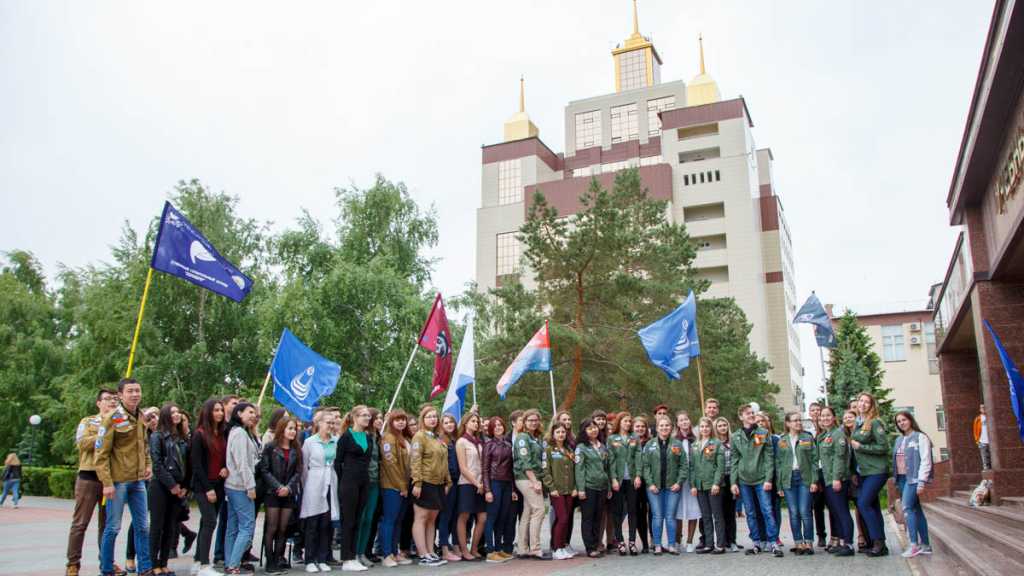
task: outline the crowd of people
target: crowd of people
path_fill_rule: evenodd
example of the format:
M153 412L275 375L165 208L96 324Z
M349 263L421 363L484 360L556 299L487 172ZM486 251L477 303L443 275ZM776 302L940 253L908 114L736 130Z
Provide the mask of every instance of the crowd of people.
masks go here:
M474 408L458 419L426 403L414 415L397 408L386 415L368 406L318 408L309 424L278 408L260 435L260 407L234 395L205 400L192 428L188 414L173 403L142 409L142 385L127 378L115 390L99 390L96 414L83 418L76 431L79 459L74 515L68 541L67 575L79 574L84 534L98 506L102 575L171 575L168 565L184 539L184 554L194 545L193 575L253 573L260 557L266 573L280 573L302 563L306 572L355 571L412 564L431 567L453 562L568 559L581 554L589 557L728 553L784 555L780 531L782 499L787 503L793 555L813 555L816 547L837 556L889 554L878 495L892 474L900 493L911 545L903 555L930 554L927 523L917 497L931 477L931 444L907 411L895 415L896 438L892 446L872 395L860 394L840 416L834 407L811 404L809 425L798 412L786 413L782 433L775 434L771 417L748 404L738 408L738 427L720 413L718 400L708 398L699 419L659 404L650 415L596 410L575 427L570 412L559 411L549 422L535 409L485 417ZM125 566L115 563L114 551L126 506L131 520ZM262 550L252 550L259 507L264 508ZM751 540L746 547L737 542L737 517L745 517ZM185 522L194 499L200 516L198 534L190 531ZM577 509L584 550L576 551L571 544ZM547 553L540 534L546 520L551 526ZM855 502L857 537L850 502Z

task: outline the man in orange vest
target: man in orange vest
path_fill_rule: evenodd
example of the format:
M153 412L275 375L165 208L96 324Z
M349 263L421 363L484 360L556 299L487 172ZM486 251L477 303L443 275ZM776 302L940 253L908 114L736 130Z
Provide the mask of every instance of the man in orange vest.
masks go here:
M974 440L980 450L983 471L991 469L991 455L989 443L989 437L985 404L981 404L979 408L979 413L974 420L972 428Z

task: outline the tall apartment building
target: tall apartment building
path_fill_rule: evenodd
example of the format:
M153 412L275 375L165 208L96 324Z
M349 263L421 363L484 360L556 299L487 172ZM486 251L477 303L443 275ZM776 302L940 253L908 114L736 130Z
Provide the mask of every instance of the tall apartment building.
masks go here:
M802 370L798 335L790 322L796 308L791 238L772 179L771 149L756 147L752 133L753 121L743 97L722 100L717 83L705 71L702 40L700 46L700 73L690 81L661 81L662 59L651 41L639 33L635 3L632 35L612 51L615 91L611 93L569 102L565 109L565 153L556 153L539 138L539 131L526 114L521 84L519 111L505 122L503 142L482 147L481 205L477 214L476 281L482 290L497 286L508 276L519 275L528 287L533 281L521 262L522 248L516 237L537 190L564 216L580 210L579 198L594 178L610 189L616 171L636 166L651 197L669 201L671 220L685 224L699 251L694 264L700 276L712 282L707 297L733 297L754 326L750 337L752 349L771 363L770 379L781 389L776 401L783 408L803 409Z

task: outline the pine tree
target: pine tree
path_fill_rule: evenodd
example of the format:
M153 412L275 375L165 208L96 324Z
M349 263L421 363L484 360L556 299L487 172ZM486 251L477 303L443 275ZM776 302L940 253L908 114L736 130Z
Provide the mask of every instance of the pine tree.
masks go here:
M839 416L860 393L867 392L873 395L878 403L880 416L887 428L891 428L893 400L889 396L892 391L883 385L884 371L881 367L881 359L873 348L873 343L865 328L860 325L854 312L848 309L836 322L836 348L831 350L829 360L830 375L827 381L827 387L829 404L835 408Z

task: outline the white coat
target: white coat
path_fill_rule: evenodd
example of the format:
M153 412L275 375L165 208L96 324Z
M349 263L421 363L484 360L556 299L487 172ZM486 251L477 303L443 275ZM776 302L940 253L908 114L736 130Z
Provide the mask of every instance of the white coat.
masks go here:
M328 498L330 498L330 511L332 520L339 520L340 514L338 503L338 481L334 468L326 463L324 450L317 435L306 438L302 448L303 460L302 482L303 488L300 518L306 518L315 516L328 512Z

